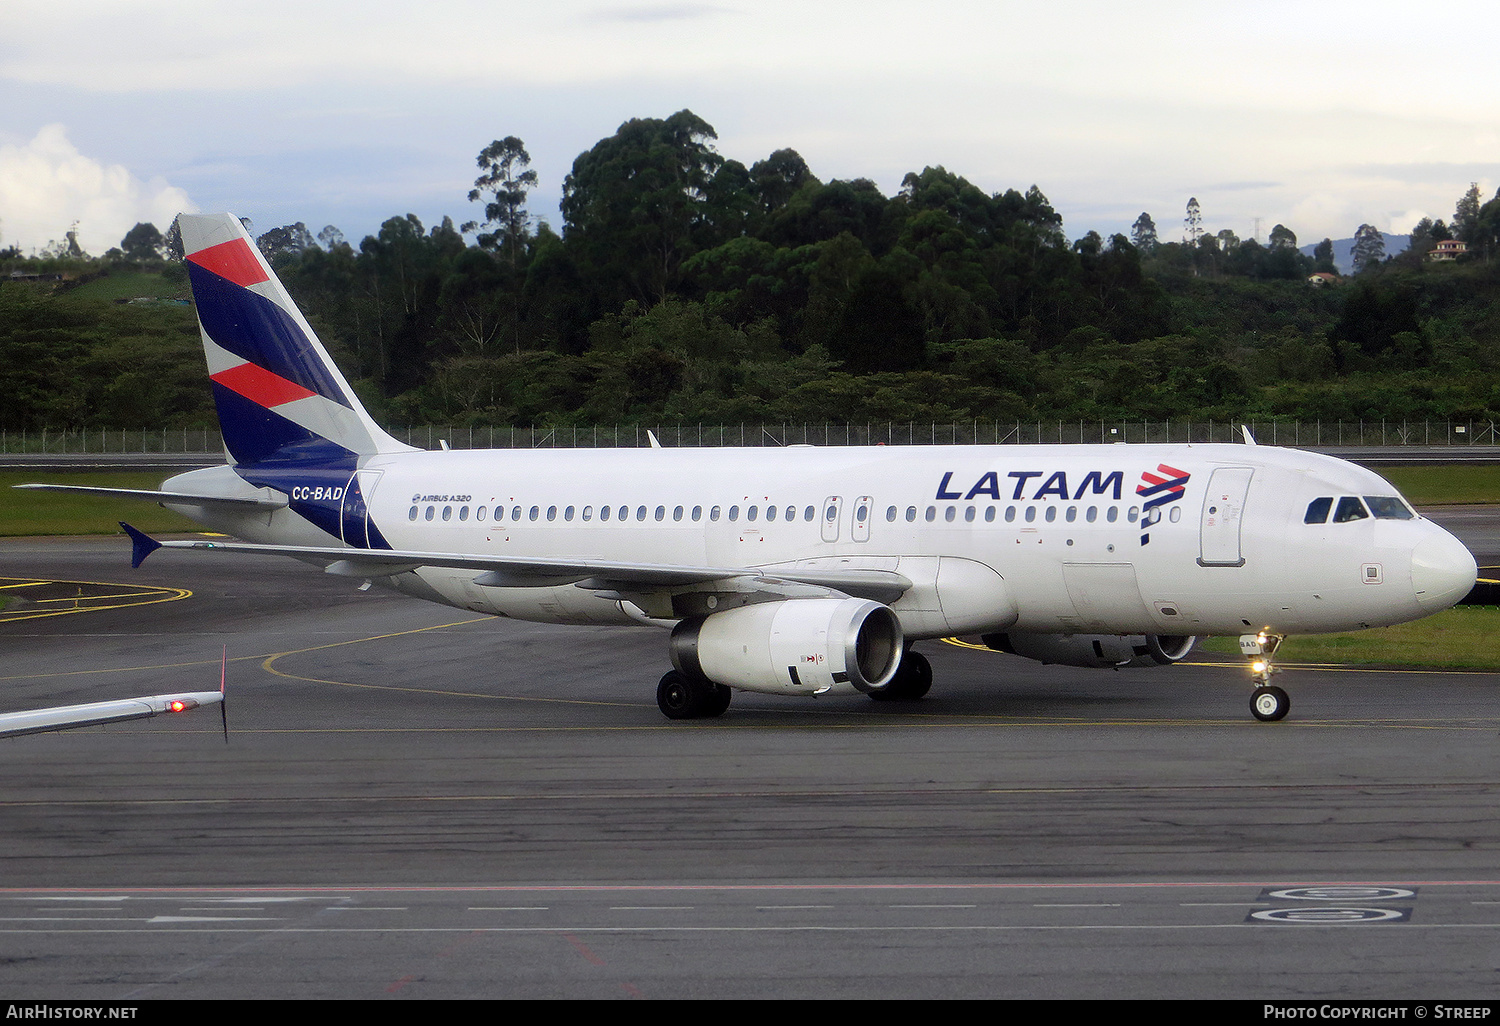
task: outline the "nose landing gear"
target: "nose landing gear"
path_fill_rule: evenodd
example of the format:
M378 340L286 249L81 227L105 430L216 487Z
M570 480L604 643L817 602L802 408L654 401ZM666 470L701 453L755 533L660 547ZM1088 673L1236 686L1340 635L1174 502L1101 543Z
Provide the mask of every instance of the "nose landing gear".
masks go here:
M1281 671L1273 663L1273 657L1282 640L1282 636L1262 632L1258 634L1244 635L1240 638L1241 653L1249 659L1252 678L1256 685L1250 700L1251 710L1256 719L1263 721L1276 721L1285 717L1290 708L1290 700L1286 691L1269 683L1272 675Z

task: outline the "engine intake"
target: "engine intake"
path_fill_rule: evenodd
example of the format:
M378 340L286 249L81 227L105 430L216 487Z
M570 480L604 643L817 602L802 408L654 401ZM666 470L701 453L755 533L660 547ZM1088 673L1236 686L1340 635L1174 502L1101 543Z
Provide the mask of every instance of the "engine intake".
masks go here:
M740 689L779 694L810 694L850 690L868 693L885 687L896 673L904 647L900 621L890 608L867 599L794 599L748 605L680 622L673 630L670 649L673 665L681 672Z

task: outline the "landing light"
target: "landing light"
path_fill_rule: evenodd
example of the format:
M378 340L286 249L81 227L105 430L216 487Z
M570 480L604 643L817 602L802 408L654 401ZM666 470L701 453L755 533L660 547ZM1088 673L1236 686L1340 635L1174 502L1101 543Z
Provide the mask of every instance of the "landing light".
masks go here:
M1267 663L1263 660L1258 660L1251 663L1252 671L1256 673L1263 673L1267 668Z

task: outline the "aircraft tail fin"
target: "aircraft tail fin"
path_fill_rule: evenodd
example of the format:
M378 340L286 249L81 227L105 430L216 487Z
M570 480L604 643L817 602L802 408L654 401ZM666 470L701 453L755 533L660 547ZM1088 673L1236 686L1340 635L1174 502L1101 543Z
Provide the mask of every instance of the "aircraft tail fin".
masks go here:
M181 215L177 218L225 445L233 463L350 463L359 456L412 450L376 426L236 216L227 214Z

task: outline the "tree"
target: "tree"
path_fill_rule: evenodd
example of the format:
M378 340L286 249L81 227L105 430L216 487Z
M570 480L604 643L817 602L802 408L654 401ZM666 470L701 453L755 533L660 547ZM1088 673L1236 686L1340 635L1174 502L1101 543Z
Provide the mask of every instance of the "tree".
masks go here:
M1326 238L1314 247L1313 256L1316 271L1331 273L1336 273L1337 269L1334 259L1334 248L1331 238Z
M1470 245L1474 244L1478 217L1481 206L1481 194L1477 183L1471 183L1470 189L1458 201L1450 227L1453 237Z
M1148 253L1156 248L1158 241L1157 229L1149 213L1142 212L1133 225L1131 231L1131 240L1137 249Z
M315 245L314 239L304 223L297 223L272 229L256 238L257 245L268 262L274 261L277 257L284 256L297 257Z
M317 235L317 241L326 252L333 252L342 248L349 248L349 244L344 235L336 226L326 225Z
M1190 197L1186 207L1186 215L1184 220L1185 228L1185 241L1192 246L1197 246L1199 237L1203 234L1201 209L1198 200L1194 197Z
M675 284L679 267L693 252L693 232L705 214L705 197L711 180L724 162L711 145L717 137L713 127L686 109L666 119L632 119L578 158L563 184L564 239L599 287L617 292L604 301L611 308L627 295L654 302L661 301Z
M485 172L476 179L468 197L471 202L479 201L487 194L491 197L485 206L485 220L481 223L471 221L464 224L461 229L466 233L492 226L497 230L480 235L477 240L482 247L503 250L511 266L515 267L529 232L530 217L525 208L526 194L538 181L537 173L529 168L531 160L521 139L509 136L501 140L494 141L478 155L476 163Z
M1356 274L1381 262L1385 256L1383 235L1371 225L1362 223L1356 231L1354 238L1352 257L1353 268Z
M137 223L122 239L120 246L124 256L128 259L136 261L151 261L161 259L164 253L165 240L158 229L152 223Z
M1270 231L1269 242L1270 248L1274 250L1283 249L1295 250L1297 246L1297 239L1296 234L1282 224L1278 224Z
M774 214L788 203L793 195L808 183L819 184L803 158L794 150L785 148L773 152L767 158L752 165L749 172L761 212L766 215Z

